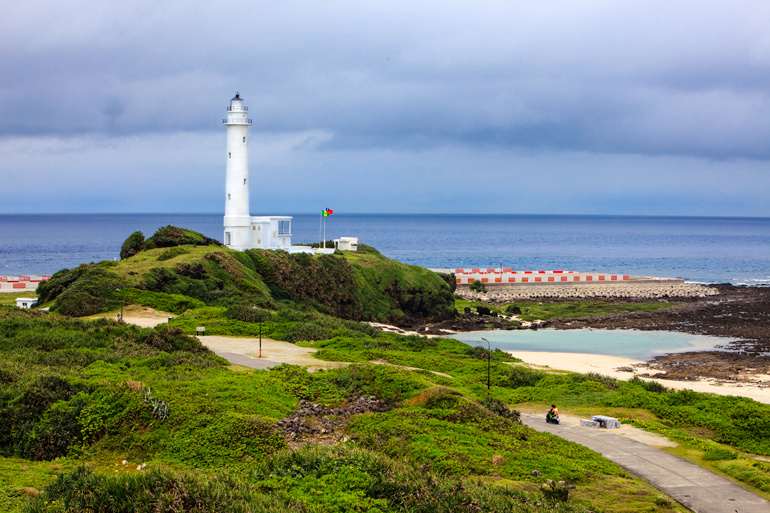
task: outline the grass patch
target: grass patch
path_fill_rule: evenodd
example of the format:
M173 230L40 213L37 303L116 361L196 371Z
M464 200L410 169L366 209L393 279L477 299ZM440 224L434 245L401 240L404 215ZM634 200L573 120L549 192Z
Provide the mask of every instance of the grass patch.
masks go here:
M16 298L24 297L25 298L37 298L37 292L32 290L27 291L13 292L0 292L0 305L9 306L16 306Z
M651 312L676 305L672 303L662 303L657 301L645 302L613 303L596 300L565 300L544 302L525 302L505 303L503 309L513 306L520 308L522 312L521 319L526 321L543 320L554 318L574 318L595 316L621 312L632 312L636 311Z

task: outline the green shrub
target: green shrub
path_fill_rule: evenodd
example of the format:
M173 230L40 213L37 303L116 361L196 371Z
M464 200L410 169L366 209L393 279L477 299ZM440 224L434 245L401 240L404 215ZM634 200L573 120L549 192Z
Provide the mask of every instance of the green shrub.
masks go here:
M180 314L188 310L204 307L206 304L199 300L179 294L168 294L160 292L154 292L131 287L127 287L120 290L118 296L126 302L146 306L162 311L176 314Z
M39 288L39 304L56 299L56 303L50 310L73 317L81 317L103 312L109 309L119 307L120 303L117 298L117 289L125 287L128 282L109 269L118 263L108 261L95 264L84 264L73 270L65 270L55 273L49 283L43 281Z
M567 484L563 483L560 484L553 481L545 486L541 490L546 499L552 501L567 502L569 498L569 489L567 488Z
M238 320L244 322L256 323L265 322L272 320L272 315L267 311L263 309L259 309L247 305L240 304L229 307L224 313L224 316L230 319Z
M570 380L574 383L582 383L587 381L591 381L603 385L608 390L618 390L618 379L592 372L584 374L570 374Z
M175 257L180 255L189 253L190 252L183 247L178 246L176 247L172 247L167 250L160 253L157 258L158 261L164 261L169 260Z
M497 361L508 356L505 352L497 348L493 349L490 354L490 352L488 349L481 346L475 346L473 347L467 346L465 351L466 355L476 359L482 360L486 360L489 358L494 361Z
M538 371L522 366L511 366L507 372L508 381L506 385L511 388L530 387L536 386L538 382L546 376L544 372Z
M541 493L527 493L516 489L438 474L409 460L395 460L367 450L347 447L307 447L295 451L281 451L267 457L249 475L185 473L173 473L167 470L154 470L120 475L98 474L83 466L68 474L61 474L24 508L27 513L63 513L67 511L92 511L120 513L154 513L159 511L210 512L271 512L275 513L302 512L326 513L387 512L440 513L508 511L514 513L585 513L597 509L588 504L555 503L545 500Z
M735 459L739 456L736 452L727 450L710 450L705 453L702 458L705 461L712 461L731 460Z
M220 242L205 236L203 234L190 230L169 225L159 229L149 238L145 242L145 249L149 249L187 245L203 246L214 245L221 246Z
M725 461L719 461L714 464L716 468L742 482L750 485L764 492L770 492L770 476L767 472L755 467L756 462L749 462L745 460L729 460Z
M658 393L664 393L668 391L668 389L657 381L647 381L640 379L637 375L627 381L632 384L637 385L649 392Z
M274 299L309 303L325 313L347 319L357 320L361 318L362 304L356 293L357 285L355 271L345 258L333 255L325 255L315 256L303 253L291 254L281 251L254 250L243 252L251 261L254 268L268 286Z
M488 291L487 287L479 280L477 279L469 285L469 290L476 292L484 293L488 292Z
M334 335L330 331L319 325L314 323L295 323L292 327L287 330L284 335L284 340L294 343L304 341L315 341L331 339Z
M456 290L457 286L457 281L454 273L449 274L447 273L435 273L446 282L450 289L453 294Z
M121 260L128 258L137 254L145 249L145 239L144 234L140 231L136 231L127 238L122 245L120 255Z

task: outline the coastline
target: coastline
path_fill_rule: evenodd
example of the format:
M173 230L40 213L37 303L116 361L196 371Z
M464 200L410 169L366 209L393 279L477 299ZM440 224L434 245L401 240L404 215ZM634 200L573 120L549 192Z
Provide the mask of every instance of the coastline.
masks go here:
M657 381L666 387L678 390L689 389L698 392L712 393L718 395L746 397L770 405L770 381L765 381L768 385L763 386L758 382L748 381L729 383L714 379L702 379L695 381L672 380L653 378L644 375L649 362L613 356L579 353L566 353L523 351L506 351L511 355L536 368L559 370L580 373L586 373L593 372L627 381L637 374L641 379ZM766 380L770 380L770 376L762 376ZM632 370L617 370L621 368Z

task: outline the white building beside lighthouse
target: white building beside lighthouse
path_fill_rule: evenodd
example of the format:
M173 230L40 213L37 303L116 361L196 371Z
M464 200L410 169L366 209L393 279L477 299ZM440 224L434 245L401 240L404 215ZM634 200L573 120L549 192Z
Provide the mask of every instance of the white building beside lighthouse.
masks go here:
M252 125L252 120L248 118L248 107L244 106L239 94L235 95L227 109L227 118L222 121L227 128L226 179L224 229L224 245L232 249L241 250L255 248L292 250L291 237L291 216L257 216L250 216L248 145L248 127Z

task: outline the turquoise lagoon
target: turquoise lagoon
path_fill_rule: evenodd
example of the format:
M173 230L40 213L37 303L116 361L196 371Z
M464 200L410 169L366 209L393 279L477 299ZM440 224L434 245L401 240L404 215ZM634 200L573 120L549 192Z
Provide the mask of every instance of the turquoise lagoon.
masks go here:
M541 329L535 330L500 330L458 333L447 337L456 339L473 346L479 345L488 346L481 338L486 338L492 347L505 351L526 351L593 354L615 356L639 360L647 360L657 355L679 352L713 350L734 339L665 331L646 331L619 329L595 329L587 328L571 330Z

